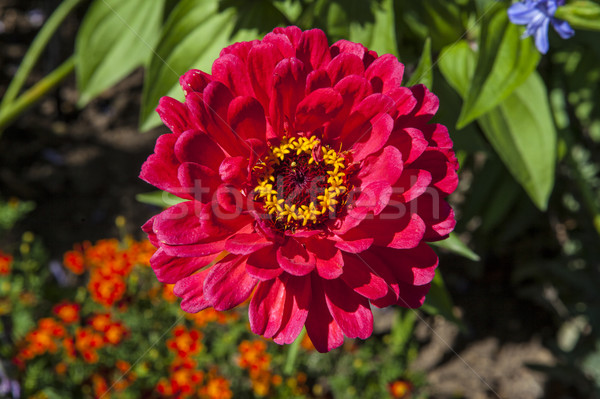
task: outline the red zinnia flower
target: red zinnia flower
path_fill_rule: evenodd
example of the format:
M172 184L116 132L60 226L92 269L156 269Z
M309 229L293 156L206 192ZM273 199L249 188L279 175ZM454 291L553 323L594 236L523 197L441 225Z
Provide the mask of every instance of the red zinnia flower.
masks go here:
M191 69L179 80L186 94L184 104L165 96L156 110L172 132L158 138L155 150L142 167L141 179L187 200L150 219L143 228L157 249L150 262L160 282L175 284L174 293L182 298L183 310L194 313L211 306L218 310L230 309L245 301L253 293L249 308L251 330L281 344L293 342L304 325L317 350L325 352L342 344L344 336L365 339L373 332L370 305L416 307L422 305L439 260L425 241L443 240L455 225L453 211L443 199L457 188L457 163L447 129L439 124L427 124L438 108L438 99L423 86L400 87L404 66L390 54L379 56L362 45L342 40L329 47L323 31L277 28L259 41L237 43L224 49L212 66L212 75Z

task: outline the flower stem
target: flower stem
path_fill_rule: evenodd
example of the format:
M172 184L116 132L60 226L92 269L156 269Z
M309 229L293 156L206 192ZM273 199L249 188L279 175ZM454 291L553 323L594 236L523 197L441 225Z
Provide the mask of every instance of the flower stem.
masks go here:
M18 94L30 73L46 46L48 42L66 17L82 0L66 0L61 3L51 15L41 29L30 46L21 63L15 75L11 81L0 104L0 111L8 108Z
M74 56L71 56L53 71L24 93L11 104L8 107L0 109L0 137L5 127L9 124L28 108L38 102L41 98L65 79L73 70L75 65Z
M294 370L295 361L297 357L300 345L306 333L306 329L304 327L303 329L296 339L289 347L286 360L284 367L284 375L290 376Z

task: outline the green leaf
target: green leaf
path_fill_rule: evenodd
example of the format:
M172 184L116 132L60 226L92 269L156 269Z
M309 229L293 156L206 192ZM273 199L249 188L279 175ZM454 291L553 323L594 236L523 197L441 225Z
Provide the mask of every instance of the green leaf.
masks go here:
M531 38L521 39L520 27L509 23L506 11L502 6L489 18L484 16L479 44L479 49L475 71L466 94L457 127L462 128L480 116L493 109L509 96L514 90L522 84L535 69L541 56L535 47Z
M548 199L554 184L554 173L556 157L556 132L550 110L547 93L543 81L535 72L505 100L501 104L478 119L486 137L516 180L522 185L537 207L542 210L546 209ZM474 55L466 42L460 42L453 46L448 46L441 54L439 58L440 69L451 86L464 97L466 88L471 79Z
M223 48L235 42L256 39L260 34L286 22L286 17L268 1L238 2L221 3L217 0L181 0L170 14L161 34L155 53L152 58L144 81L140 122L143 132L161 123L158 116L154 111L160 98L166 95L183 101L183 92L177 83L180 76L191 69L199 69L207 72L211 72L212 64ZM237 4L237 6L222 8L227 4Z
M434 278L432 281L430 290L426 297L426 300L422 307L423 311L433 315L441 315L446 319L456 324L463 332L465 328L461 321L455 315L453 309L453 302L447 290L440 271L437 270Z
M371 1L371 10L373 14L373 22L360 23L355 19L350 19L350 26L348 40L361 43L370 49L382 54L387 53L399 56L396 39L395 18L393 4L393 0L383 0L379 2ZM348 4L344 3L343 7L348 8Z
M162 208L166 208L177 204L183 202L188 201L165 191L159 191L161 190L147 193L141 193L136 195L136 200L141 203L153 205L158 206Z
M431 89L433 85L433 72L431 54L431 40L427 38L424 45L423 52L421 58L417 67L410 78L406 86L412 86L418 84L423 84Z
M597 2L586 0L579 0L568 3L564 6L558 7L558 8L554 16L559 19L566 20L575 29L600 30L600 6Z
M557 135L554 125L549 105L547 92L543 81L538 74L534 73L511 95L496 109L480 118L479 122L487 138L514 177L523 187L539 209L545 210L554 184L554 175L556 159L556 147Z
M478 255L466 246L458 237L455 233L450 233L449 237L443 241L433 242L431 244L437 247L445 249L456 254L464 257L473 261L479 261L480 259L479 255Z
M80 93L78 106L82 107L99 94L119 81L147 61L158 38L162 19L164 0L95 0L90 7L84 18L77 35L75 45L77 82Z

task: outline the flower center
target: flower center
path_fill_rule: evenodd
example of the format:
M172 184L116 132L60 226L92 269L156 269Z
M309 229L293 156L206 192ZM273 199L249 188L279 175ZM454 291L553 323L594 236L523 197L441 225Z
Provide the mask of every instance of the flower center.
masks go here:
M282 230L292 230L301 227L314 227L333 217L345 201L348 190L345 153L339 153L326 146L322 146L319 140L314 136L309 138L303 137L284 138L278 146L272 147L268 155L253 168L256 177L255 200L261 201L266 212L270 214L275 225Z

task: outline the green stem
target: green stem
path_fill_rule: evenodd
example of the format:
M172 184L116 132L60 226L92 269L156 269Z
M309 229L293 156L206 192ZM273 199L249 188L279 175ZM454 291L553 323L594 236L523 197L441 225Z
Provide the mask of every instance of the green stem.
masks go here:
M297 357L300 345L306 333L306 329L304 328L294 342L289 346L286 361L284 367L284 374L289 376L293 373L294 369L295 361Z
M82 0L64 0L57 8L48 19L34 39L23 59L15 75L11 81L0 104L0 110L6 109L17 96L22 87L50 39L66 17Z
M73 70L75 65L74 56L71 56L53 71L24 93L6 108L2 108L0 115L0 136L6 126L12 122L22 113L28 108L36 103L45 95L63 81Z
M567 144L568 146L566 158L575 176L575 182L578 187L584 203L589 212L592 217L592 223L598 235L600 236L600 209L597 204L595 194L593 190L586 181L580 169L580 165L573 157L571 151L571 146Z

